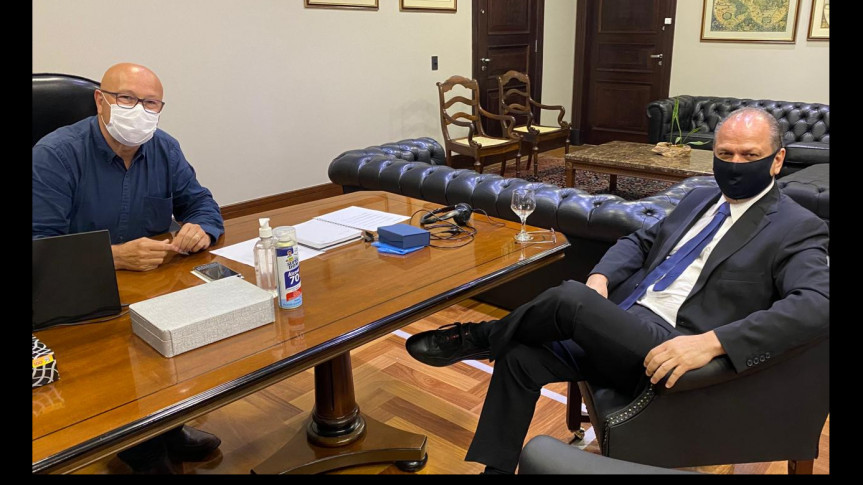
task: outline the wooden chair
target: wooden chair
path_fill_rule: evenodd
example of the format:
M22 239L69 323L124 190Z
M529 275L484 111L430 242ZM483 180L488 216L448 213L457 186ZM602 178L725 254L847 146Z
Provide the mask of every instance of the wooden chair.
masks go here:
M568 152L571 127L568 122L563 121L565 110L563 106L542 104L532 99L529 75L511 70L498 77L500 113L513 116L519 120L513 128L514 132L523 136L523 147L522 152L528 152L527 170L533 164L535 177L538 173L538 152L563 147ZM556 125L540 125L533 115L533 107L543 110L559 111ZM516 175L520 173L517 166Z
M522 138L511 130L516 120L511 116L495 114L487 111L480 106L479 86L476 80L454 75L445 81L436 83L438 87L441 113L441 121L447 165L453 167L460 165L461 160L452 156L453 151L464 159L471 159L474 170L481 174L485 166L500 162L500 175L504 174L507 160L514 158L518 167L521 155ZM498 138L487 135L482 126L482 117L500 121L503 127L504 137ZM452 125L468 128L467 136L455 136L450 131ZM471 97L467 98L457 93L450 93L456 85L470 90ZM460 103L467 106L469 112L459 111L452 106ZM450 111L456 111L452 116Z

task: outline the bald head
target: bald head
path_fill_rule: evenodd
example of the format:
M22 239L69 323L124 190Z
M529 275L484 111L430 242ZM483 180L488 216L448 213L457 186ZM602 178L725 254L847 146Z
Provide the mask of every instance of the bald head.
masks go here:
M107 91L118 92L124 92L133 94L140 98L155 99L163 100L163 89L162 84L158 77L149 69L141 65L130 63L121 63L110 67L104 74L101 81L101 87Z
M770 147L772 152L778 150L781 146L780 126L772 114L762 109L753 107L744 107L736 110L731 113L724 119L719 122L716 128L716 139L724 135L722 131L735 131L740 130L752 133L754 136L763 137Z

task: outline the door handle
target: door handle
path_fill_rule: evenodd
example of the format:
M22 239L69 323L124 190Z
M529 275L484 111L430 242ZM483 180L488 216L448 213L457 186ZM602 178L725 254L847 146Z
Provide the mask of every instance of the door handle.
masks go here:
M650 58L661 59L663 58L663 54L661 52L660 54L656 54L650 55Z
M489 58L482 58L478 59L480 60L482 64L481 69L482 71L486 71L487 69L488 63L492 60Z
M491 61L491 59L489 58L480 58L480 61L484 63L487 63Z

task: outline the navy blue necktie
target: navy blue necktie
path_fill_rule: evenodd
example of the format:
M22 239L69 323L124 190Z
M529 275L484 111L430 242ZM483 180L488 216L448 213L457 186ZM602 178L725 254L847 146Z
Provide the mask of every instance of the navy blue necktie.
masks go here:
M712 239L725 219L730 214L728 202L724 202L719 208L712 221L700 232L678 249L676 253L668 258L649 273L630 296L618 305L625 310L631 307L637 300L643 296L651 285L655 284L654 291L661 291L668 287L700 254L706 246Z

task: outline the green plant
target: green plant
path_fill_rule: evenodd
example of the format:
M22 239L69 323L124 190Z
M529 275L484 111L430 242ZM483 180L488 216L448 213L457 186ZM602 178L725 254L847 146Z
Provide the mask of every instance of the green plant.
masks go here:
M700 127L693 128L690 132L685 135L682 134L679 118L679 98L675 96L671 120L671 124L669 132L669 139L668 144L675 146L682 146L686 144L693 145L702 145L706 143L705 141L685 141L688 137L698 131ZM676 132L678 136L674 138L675 130L676 126Z

